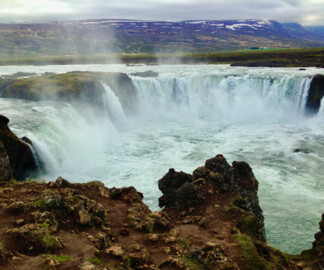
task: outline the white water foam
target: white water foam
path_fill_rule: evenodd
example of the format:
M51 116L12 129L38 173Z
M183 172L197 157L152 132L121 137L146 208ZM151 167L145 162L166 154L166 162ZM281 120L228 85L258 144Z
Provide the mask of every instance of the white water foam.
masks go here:
M203 165L205 160L219 153L224 154L228 161L239 160L247 161L253 169L260 184L259 198L264 213L268 242L273 245L287 252L297 253L306 248L310 248L314 233L318 232L318 222L324 209L324 169L322 165L324 160L324 111L322 107L317 117L309 119L305 117L303 112L312 75L319 71L311 68L302 73L296 69L269 69L231 68L227 66L153 66L148 68L161 74L156 78L132 77L138 96L138 112L126 117L121 102L115 94L115 90L104 84L105 93L100 97L105 109L101 112L96 109L54 102L29 102L6 99L0 99L0 112L10 118L11 128L20 136L27 136L32 140L37 151L46 165L47 172L39 176L51 181L60 175L71 181L78 182L101 180L109 187L134 186L145 195L145 201L153 209L158 209L157 202L160 193L157 187L157 181L172 167L189 173L197 167ZM122 71L130 73L148 70L145 66L136 67L95 65L87 66L62 66L28 67L29 72L63 72L77 70L102 71ZM0 73L25 71L25 67L0 68ZM294 153L295 148L306 149L310 154Z

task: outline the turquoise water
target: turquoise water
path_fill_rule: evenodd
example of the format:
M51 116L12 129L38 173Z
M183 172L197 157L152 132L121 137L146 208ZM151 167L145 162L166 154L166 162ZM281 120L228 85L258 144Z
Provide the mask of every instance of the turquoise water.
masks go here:
M264 211L267 239L270 244L288 253L297 253L310 247L318 228L321 213L324 212L324 169L323 165L324 149L324 124L322 111L314 118L304 118L303 109L310 81L309 75L319 73L318 69L309 69L305 72L292 69L232 68L228 66L148 66L129 67L122 65L89 65L87 66L60 66L28 67L28 71L43 72L64 72L74 70L109 71L120 71L129 73L151 69L160 73L158 78L132 78L139 98L138 111L131 116L127 116L123 111L123 107L112 89L105 85L106 95L102 96L106 109L99 113L83 106L81 110L68 104L56 102L30 102L6 99L0 99L0 113L8 116L11 120L10 124L13 130L21 136L25 135L32 139L43 160L46 162L47 172L39 176L51 181L60 175L73 182L84 182L99 179L109 187L134 186L144 194L146 202L152 210L157 210L160 193L156 183L171 168L191 173L196 167L203 165L205 160L219 153L224 154L228 161L243 160L250 164L259 182L259 195L261 207ZM8 74L20 71L27 71L27 67L0 67L0 74ZM306 149L311 154L293 153L295 148Z

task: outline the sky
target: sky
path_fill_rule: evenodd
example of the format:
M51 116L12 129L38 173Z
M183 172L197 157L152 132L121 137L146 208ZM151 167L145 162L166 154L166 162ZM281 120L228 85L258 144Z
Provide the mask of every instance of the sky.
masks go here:
M185 20L201 19L205 20L210 19L214 20L231 19L267 19L276 20L280 22L295 22L305 25L324 25L324 0L0 0L0 22L13 22L67 20L100 19L110 18L121 19L162 20L170 20L174 21Z

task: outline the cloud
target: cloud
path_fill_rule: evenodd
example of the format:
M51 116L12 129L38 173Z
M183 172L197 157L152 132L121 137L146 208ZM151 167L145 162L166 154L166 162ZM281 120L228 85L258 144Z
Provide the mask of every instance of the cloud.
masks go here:
M324 25L324 0L318 0L243 0L149 0L130 0L126 1L116 0L49 0L0 0L0 21L4 22L15 21L75 20L84 19L107 18L119 18L161 20L211 19L230 19L265 18L277 20L281 22L298 22L307 25Z

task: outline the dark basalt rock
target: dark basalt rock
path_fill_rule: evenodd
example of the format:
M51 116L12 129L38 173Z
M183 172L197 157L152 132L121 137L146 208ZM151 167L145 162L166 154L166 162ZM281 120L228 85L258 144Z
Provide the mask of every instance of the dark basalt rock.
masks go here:
M295 153L299 153L310 154L310 151L304 149L296 148L296 150L295 148L293 152Z
M321 231L316 234L315 235L315 240L313 243L313 249L312 249L318 259L319 269L323 269L324 267L324 251L323 253L324 247L324 215L323 213L321 222L319 224L320 230Z
M9 181L13 177L19 180L25 178L28 172L36 171L38 168L31 149L31 145L28 144L21 140L10 130L8 126L9 120L7 117L0 115L0 174L0 181ZM32 142L27 138L25 138L25 141Z
M158 77L159 75L160 74L151 70L148 71L140 72L133 73L130 75L134 76L147 78L150 77Z
M257 193L258 189L258 183L248 163L234 161L231 167L222 155L218 155L211 159L207 160L204 167L199 167L193 172L193 176L182 172L177 172L172 168L158 183L163 195L159 200L160 207L173 208L173 207L187 209L205 202L207 197L213 194L232 194L236 194L234 204L235 205L251 213L253 222L253 228L255 237L261 241L265 241L264 218L260 207Z
M321 105L321 101L324 95L324 75L317 75L315 76L314 76L312 81L310 87L306 103L306 107L305 107L307 115L315 115L317 114L319 110Z

